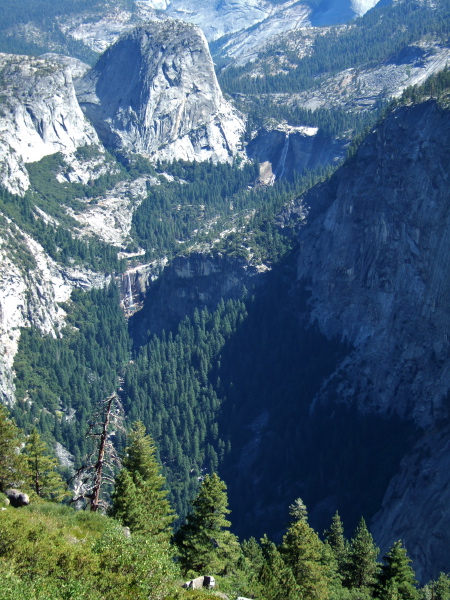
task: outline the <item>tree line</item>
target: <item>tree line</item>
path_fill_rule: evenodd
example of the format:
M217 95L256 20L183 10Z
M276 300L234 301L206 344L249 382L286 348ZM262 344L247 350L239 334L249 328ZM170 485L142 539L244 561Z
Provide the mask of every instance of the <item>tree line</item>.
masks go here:
M168 499L155 445L141 422L135 422L130 428L107 514L103 516L91 511L76 510L61 502L69 493L56 468L56 460L50 456L49 449L34 429L27 437L18 429L5 407L0 407L0 497L12 485L30 494L30 507L18 509L4 506L0 523L0 573L2 577L0 599L16 600L79 600L91 597L136 599L215 598L207 589L196 593L181 589L181 581L204 575L214 576L219 590L230 598L244 595L259 600L349 600L353 599L406 600L447 600L450 596L450 576L444 573L420 589L403 541L396 541L380 562L378 549L362 517L350 540L346 538L342 521L337 512L332 519L329 527L321 537L309 524L307 507L299 497L289 507L288 524L280 543L276 544L265 535L258 542L254 537L241 541L231 532L226 483L215 473L205 474L185 522L174 533L172 525L176 517Z

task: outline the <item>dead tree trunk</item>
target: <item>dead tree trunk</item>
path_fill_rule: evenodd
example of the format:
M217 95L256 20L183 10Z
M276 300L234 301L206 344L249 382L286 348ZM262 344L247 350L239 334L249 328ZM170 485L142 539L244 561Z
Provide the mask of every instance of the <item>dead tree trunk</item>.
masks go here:
M100 497L100 493L102 482L103 468L105 457L105 452L109 426L111 417L111 409L113 402L118 396L114 394L106 400L106 405L105 416L102 427L102 431L100 436L100 440L98 458L95 468L95 474L94 485L92 493L92 498L90 508L91 511L97 511L99 506Z
M123 411L118 394L114 393L102 402L99 410L91 421L86 437L96 440L95 448L87 457L83 466L77 472L74 478L79 484L81 491L71 502L77 502L81 500L89 502L91 511L96 511L100 508L106 508L106 504L101 499L101 490L103 483L114 483L114 469L120 466L120 460L110 438L110 429L112 425L117 429L123 430L122 422L123 416Z

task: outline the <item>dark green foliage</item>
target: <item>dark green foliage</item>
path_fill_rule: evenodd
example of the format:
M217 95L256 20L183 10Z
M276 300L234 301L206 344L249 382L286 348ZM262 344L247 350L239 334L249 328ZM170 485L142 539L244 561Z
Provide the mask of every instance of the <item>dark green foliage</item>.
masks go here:
M336 512L332 519L331 525L329 530L325 532L325 540L329 545L337 562L339 572L343 577L345 570L345 566L347 562L348 558L349 544L344 535L344 527L338 512Z
M384 563L381 568L378 578L378 597L385 600L395 597L399 600L418 600L419 594L414 572L411 566L411 561L401 541L398 540L383 559Z
M58 216L65 214L58 205L63 204L77 208L83 208L83 204L78 199L94 198L113 188L115 184L127 178L127 173L111 155L106 155L110 162L110 168L107 173L92 180L89 185L78 183L61 183L56 179L56 175L64 163L64 157L60 152L43 157L40 161L26 164L32 188L37 193L39 198L49 213ZM98 149L94 146L85 146L77 149L76 153L79 159L85 160L98 155Z
M263 126L267 119L274 119L278 121L286 121L293 126L305 125L320 128L320 135L333 137L344 136L348 138L357 134L365 128L375 123L384 105L381 101L374 110L360 111L352 111L345 108L319 108L314 110L306 109L300 106L283 104L272 102L269 96L256 96L246 97L246 102L239 102L239 95L234 102L239 109L248 115L246 131L246 140L249 141L251 133Z
M186 522L178 531L175 537L175 541L180 555L180 565L184 573L192 572L199 575L208 573L225 574L231 570L237 562L239 555L239 544L237 538L228 531L231 524L225 516L229 513L226 486L216 474L206 475L202 482L197 496L192 503L192 511L188 516Z
M41 204L35 196L29 194L22 198L11 194L4 189L0 189L0 211L10 219L22 231L32 236L54 260L66 265L79 264L99 271L110 272L118 272L124 269L124 262L119 260L117 255L118 249L98 240L82 240L74 237L70 229L74 222L66 217L63 219L64 225L55 226L46 223L36 214L35 206ZM2 227L9 239L9 245L12 249L12 253L18 255L19 260L25 268L30 269L34 267L34 258L21 240L22 234L15 232L12 237L13 226L2 219ZM49 206L44 206L48 210Z
M439 101L449 94L450 88L450 69L447 65L446 68L442 71L429 77L423 84L415 86L411 86L404 90L399 101L393 101L392 104L395 108L399 104L405 104L409 102L419 102L429 98L435 98Z
M430 587L432 588L434 595L435 600L450 600L450 576L444 573L440 573L439 579L435 582L430 582Z
M186 319L180 324L176 333L153 338L147 345L141 348L135 361L127 368L124 379L124 406L130 421L142 420L158 446L160 457L171 494L171 501L177 513L184 518L188 510L189 501L197 491L199 477L204 469L215 472L228 450L228 440L220 435L217 421L222 400L216 391L217 378L212 372L223 346L246 316L245 306L242 302L222 301L212 315L206 309L201 312L196 311L192 320Z
M139 244L146 249L149 257L157 257L167 254L171 255L180 250L180 242L188 242L196 230L213 219L224 218L230 219L236 212L252 206L251 195L247 187L255 182L258 175L257 165L247 164L241 168L237 163L233 165L176 161L171 164L160 164L159 168L177 178L172 182L162 181L161 185L150 188L148 197L133 214L133 223ZM223 221L214 225L212 231L220 231Z
M365 591L372 591L376 583L379 570L379 565L377 561L379 550L376 546L363 518L361 518L350 544L346 574L345 585L351 588L356 588Z
M326 600L329 593L328 587L329 583L328 576L328 570L325 564L323 564L323 544L316 533L308 524L304 518L294 521L283 538L283 540L280 550L281 554L285 562L291 569L295 579L300 589L302 598L306 600Z
M3 405L0 405L0 493L11 487L16 487L22 485L28 477L28 471L26 461L23 456L18 451L24 441L23 434L16 425L13 419L10 418L8 411Z
M291 600L302 600L303 596L300 588L296 582L291 569L284 561L274 543L265 536L262 540L262 550L264 559L264 563L259 573L259 582L263 591L265 600L286 600L287 597Z
M67 486L57 471L58 462L57 459L49 455L47 444L41 440L40 436L35 427L28 436L24 451L24 455L27 461L30 474L29 481L29 486L37 496L43 499L60 502L68 495L67 490Z
M70 302L65 305L68 325L63 331L61 337L42 336L37 330L23 328L14 364L17 401L12 412L21 428L28 429L33 422L46 440L55 440L63 443L75 456L77 464L88 449L83 435L87 430L87 422L96 406L117 387L117 374L128 361L129 340L125 318L119 304L118 288L113 283L109 287L88 292L74 291Z
M123 461L123 467L116 478L111 514L119 520L133 532L160 539L169 539L171 533L171 525L175 517L167 498L167 490L164 489L165 479L160 473L160 467L156 458L156 447L150 436L146 435L145 428L141 422L134 424L128 438L128 443Z

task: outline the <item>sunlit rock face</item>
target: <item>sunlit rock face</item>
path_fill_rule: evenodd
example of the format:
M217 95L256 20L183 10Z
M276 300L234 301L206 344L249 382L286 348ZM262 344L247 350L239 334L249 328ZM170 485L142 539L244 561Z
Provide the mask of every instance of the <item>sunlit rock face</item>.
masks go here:
M149 23L125 35L102 56L96 65L77 85L78 99L106 145L125 151L137 152L154 158L171 159L227 161L240 150L240 140L244 126L243 121L224 99L218 85L205 37L196 26L170 19L166 21Z
M37 58L4 54L0 54L0 84L2 89L0 99L0 183L11 192L21 194L30 186L25 163L37 161L46 156L60 151L70 153L80 146L99 143L96 132L85 118L78 104L75 94L70 67L51 58Z

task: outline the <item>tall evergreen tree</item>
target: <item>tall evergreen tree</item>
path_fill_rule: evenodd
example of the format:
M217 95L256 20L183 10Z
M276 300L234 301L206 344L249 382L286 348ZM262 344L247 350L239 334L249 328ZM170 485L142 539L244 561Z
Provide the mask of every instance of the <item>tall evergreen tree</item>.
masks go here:
M289 506L289 513L291 517L293 522L300 520L307 522L308 516L307 508L302 499L298 497L294 502L294 503Z
M136 422L132 427L129 437L129 444L125 451L123 462L123 467L116 478L111 514L134 532L147 535L157 536L168 540L171 534L171 525L175 517L167 497L168 492L164 489L165 479L160 471L160 466L156 457L156 447L151 437L147 435L144 425L140 422Z
M434 598L437 600L450 600L450 576L447 574L441 572L437 582L433 583Z
M68 495L67 486L57 471L58 461L49 455L47 445L41 438L36 429L33 429L27 440L24 452L28 465L30 476L30 488L40 497L47 500L52 500L60 502Z
M302 592L300 587L297 583L290 566L286 564L276 546L266 536L261 540L264 562L259 574L259 582L263 591L264 597L268 600L285 600L289 597L289 600L303 600Z
M338 569L340 574L344 576L344 571L347 560L349 548L349 544L344 535L344 527L341 519L337 511L336 512L332 519L330 529L325 532L325 540L329 545L337 561Z
M395 588L395 592L400 600L418 600L419 596L415 574L411 566L411 559L407 556L407 552L400 540L395 543L386 556L383 557L384 563L381 568L381 571L379 575L378 592L379 597L383 599L391 597L393 588Z
M26 481L28 477L28 470L26 461L20 450L24 442L24 438L22 433L16 425L13 419L9 417L7 408L0 405L0 492L4 492L8 487L18 487L23 485Z
M290 567L304 599L326 600L329 592L328 587L329 582L327 574L327 569L323 561L323 544L316 533L303 518L293 523L285 535L280 550L281 554L284 560Z
M231 569L238 559L240 552L239 544L237 538L229 532L230 523L225 516L230 513L226 491L226 484L215 474L205 476L198 494L192 503L193 511L187 518L186 522L176 534L175 539L180 555L180 562L182 569L186 574L190 571L199 574L225 574Z
M379 550L376 546L363 518L361 518L350 544L350 548L348 558L346 579L345 584L351 588L357 588L363 591L372 590L377 581L377 576L379 569L379 565L377 561Z

